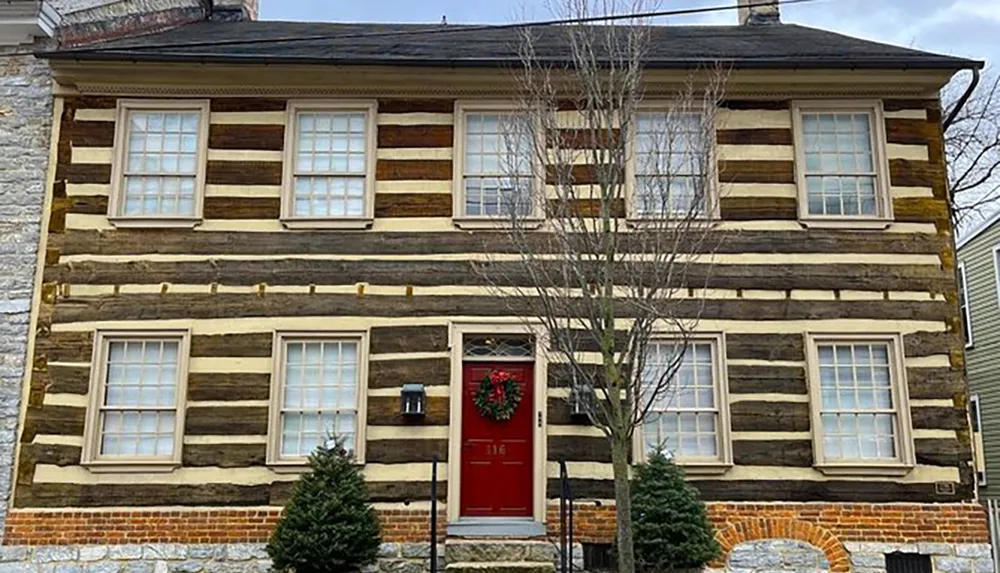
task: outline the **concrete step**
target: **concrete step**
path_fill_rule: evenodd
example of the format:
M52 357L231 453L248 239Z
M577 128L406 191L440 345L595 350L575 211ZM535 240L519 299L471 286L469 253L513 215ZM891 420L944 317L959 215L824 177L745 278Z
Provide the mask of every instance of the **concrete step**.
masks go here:
M489 563L555 563L558 558L558 546L547 540L474 540L448 539L445 544L445 561L450 564Z
M472 562L448 563L446 566L446 573L555 573L556 568L554 562L534 562L503 561L501 562Z

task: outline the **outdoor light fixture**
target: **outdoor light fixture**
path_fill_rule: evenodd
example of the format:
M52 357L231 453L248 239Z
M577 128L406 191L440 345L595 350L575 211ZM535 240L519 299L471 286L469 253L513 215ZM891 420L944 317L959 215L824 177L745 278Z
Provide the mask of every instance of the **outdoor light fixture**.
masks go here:
M401 414L405 416L422 416L425 414L426 402L426 392L423 384L404 384L401 393Z
M593 389L579 385L572 388L570 394L571 418L574 423L588 423L590 420L589 412L593 411L595 397Z

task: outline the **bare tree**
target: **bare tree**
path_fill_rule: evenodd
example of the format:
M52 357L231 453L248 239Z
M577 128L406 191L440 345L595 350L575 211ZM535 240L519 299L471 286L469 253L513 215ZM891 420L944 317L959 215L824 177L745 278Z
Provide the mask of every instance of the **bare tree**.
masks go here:
M496 178L466 177L466 194L484 214L493 214L509 247L508 255L494 256L476 268L512 311L545 331L548 359L570 390L571 400L608 439L613 467L619 573L635 571L632 530L629 458L637 428L657 423L664 406L684 392L685 357L705 304L705 291L719 239L713 221L719 209L715 147L716 112L726 75L723 69L704 69L670 85L647 86L643 64L651 34L646 22L634 21L615 26L569 25L545 34L565 34L572 60L559 64L542 58L536 49L543 44L536 33L526 29L521 42L522 66L514 72L520 108L498 118L501 142L475 142L484 149L497 148L502 176ZM567 0L559 17L580 19L591 16L591 0ZM625 14L644 11L638 0L622 7ZM611 0L603 0L599 9L606 14L619 7ZM660 447L658 432L649 432L645 442Z
M963 102L962 97L969 85L964 81L954 82L945 89L943 97L945 103L943 116L947 119L958 109L950 123L945 126L945 150L949 168L949 185L955 207L953 213L954 223L961 233L992 215L997 209L996 203L1000 196L1000 74L991 73L985 75L970 98Z

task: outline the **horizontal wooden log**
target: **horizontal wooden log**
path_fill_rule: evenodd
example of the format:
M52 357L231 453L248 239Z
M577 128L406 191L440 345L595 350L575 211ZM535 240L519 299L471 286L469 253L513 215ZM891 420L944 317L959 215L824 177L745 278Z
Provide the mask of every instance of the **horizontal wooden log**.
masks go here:
M742 401L730 404L731 431L783 432L795 432L808 431L810 427L810 415L809 404L794 402Z
M108 148L114 145L115 121L70 121L64 123L59 134L61 138L69 141L74 148L98 147Z
M36 370L32 372L32 386L47 393L84 395L88 393L90 384L91 370L90 366L49 365L46 371Z
M382 125L378 127L377 144L379 149L404 148L449 148L453 147L454 133L453 125Z
M604 437L556 436L547 437L547 460L552 461L588 462L611 463L610 445L608 439Z
M282 184L282 163L277 161L219 161L211 160L207 162L206 183L213 185L264 185L277 186Z
M57 167L56 180L64 180L68 183L75 184L110 184L111 180L111 164L64 164L60 163Z
M753 394L770 393L803 395L807 393L806 373L804 367L788 366L762 366L728 365L728 377L730 393L739 394Z
M374 208L376 217L382 218L387 217L450 217L452 213L452 198L451 194L431 193L392 193L390 194L376 194Z
M420 180L447 181L453 179L452 160L378 160L376 164L376 180L381 181Z
M190 357L272 357L272 343L273 335L268 332L253 333L226 334L212 335L201 335L191 336Z
M52 317L53 324L95 321L193 319L250 317L353 316L413 317L418 316L532 316L539 301L530 298L504 299L482 296L439 295L414 297L396 296L361 297L336 294L269 294L265 296L234 294L193 294L161 295L138 294L112 297L68 297L55 307ZM732 299L702 300L671 301L673 315L680 318L699 317L704 320L808 320L865 319L943 321L952 316L951 306L946 302L880 301L818 301L786 300L774 301ZM566 316L580 316L580 311L566 307ZM629 318L628 309L622 309L621 318Z
M186 467L210 467L233 468L241 467L262 466L266 464L266 444L184 444L182 451L182 464Z
M733 462L737 465L764 466L804 467L813 466L812 444L811 440L736 440L732 442Z
M567 425L586 426L592 425L587 419L572 416L570 405L567 399L549 397L547 401L547 423L550 425L569 426Z
M271 504L271 484L265 484L249 486L217 483L176 485L172 484L92 484L36 483L29 486L18 487L15 504L19 508L104 507L204 506L266 506Z
M571 365L566 363L552 362L547 365L548 382L548 388L562 388L571 387L574 375L576 369ZM596 364L580 364L577 368L584 372L585 379L599 379L600 375L601 366Z
M718 164L719 180L725 183L752 183L775 184L795 184L794 161L766 160L720 160Z
M204 202L204 218L211 219L233 220L240 219L277 219L280 215L280 199L276 197L223 197L205 197Z
M41 434L83 436L86 410L80 407L64 406L38 406L32 405L27 408L25 418L24 426L21 437L22 443L30 443L36 435Z
M184 433L190 435L267 435L268 427L268 407L233 406L229 407L207 407L187 408Z
M380 114L395 113L453 113L456 100L447 98L433 99L378 99L378 110Z
M940 126L927 120L907 119L887 118L885 123L887 142L892 144L915 145L930 145L939 135Z
M192 401L226 401L249 400L265 400L270 398L270 373L250 373L230 372L210 373L197 372L188 374L188 399Z
M966 431L969 427L968 414L965 409L953 407L912 407L911 416L913 428L918 429L951 430Z
M30 460L33 467L35 464L56 465L54 466L65 467L79 465L81 461L82 451L82 447L59 444L47 444L25 443L21 445L20 457L22 461Z
M717 131L717 143L721 145L785 145L789 146L793 145L793 137L791 129L778 128L753 128L751 129L721 129Z
M611 152L618 143L621 133L618 128L607 129L589 128L565 128L549 134L547 141L548 148L570 150L594 150Z
M370 354L385 354L423 352L445 352L448 348L448 326L391 326L372 328L370 334Z
M611 218L624 218L626 214L626 205L624 199L616 199L612 201L604 202L598 199L577 199L572 201L556 200L549 200L546 205L547 216L551 218L564 218L569 217L580 218L603 217L602 211L603 207L609 209Z
M429 482L367 482L366 487L370 501L376 503L404 503L429 500L431 487ZM271 505L283 505L288 502L296 482L276 482L271 486L270 497ZM447 481L443 478L437 482L439 501L445 501L447 496Z
M960 467L972 461L972 449L964 445L956 438L946 439L918 439L914 440L916 460L918 464L951 467Z
M241 150L255 150L282 151L284 146L284 133L285 129L283 125L221 124L213 124L209 126L208 149Z
M793 361L801 361L805 360L804 337L799 334L726 334L726 357L733 360Z
M212 98L210 102L210 110L213 112L256 112L285 111L287 106L287 101L283 99L271 98L231 97L229 98Z
M203 261L165 262L147 261L121 262L82 261L48 267L44 271L44 281L77 284L103 284L107 285L175 283L179 284L276 285L353 285L360 282L379 285L422 286L538 286L537 282L523 261L482 262L454 260L325 260L290 258L278 260L207 259ZM676 287L731 289L893 290L942 292L950 287L948 274L936 265L814 264L757 265L690 263L679 269L669 284ZM585 272L588 265L595 279L602 268L598 263L583 265L571 263ZM858 306L877 305L880 301L843 301ZM630 262L625 278L643 266ZM648 263L647 267L653 270L655 263Z
M79 109L116 109L118 98L114 96L78 95L65 98L64 109L71 111ZM74 114L68 113L69 117L72 118Z
M368 387L373 389L384 388L397 388L401 389L404 384L413 383L418 383L426 385L442 385L447 386L450 382L450 358L425 358L423 359L412 359L381 361L370 361L368 366L369 372Z
M735 99L726 99L719 102L719 107L732 110L744 110L748 111L755 110L780 111L790 109L790 100L757 100Z
M877 480L865 481L849 480L835 481L718 480L689 478L689 482L697 489L702 501L794 502L890 503L894 502L917 503L952 503L972 499L973 492L971 484L957 484L955 495L938 494L934 483L902 483ZM582 505L588 499L614 499L614 485L612 480L570 479L570 485L573 495ZM548 479L548 496L555 500L555 492L560 491L558 479Z
M546 183L550 185L598 185L602 183L615 182L620 183L624 181L624 169L612 164L607 163L600 165L570 165L566 164L556 165L550 165L546 167Z
M36 358L45 358L49 362L88 362L92 359L93 349L93 333L88 331L50 332L36 337L34 350Z
M78 214L107 215L109 207L109 198L105 195L96 195L92 196L74 196L67 199L68 205L67 212Z
M440 463L448 460L448 439L399 439L397 440L370 440L366 442L365 463L376 463L387 464L431 462L435 455Z
M299 254L431 254L476 252L517 253L517 248L504 232L458 233L454 232L342 233L307 232L288 233L226 232L199 232L147 229L138 230L120 229L113 232L78 230L68 230L64 236L50 238L50 246L58 246L62 255L188 254L288 255ZM825 253L892 254L939 254L947 245L946 239L934 234L873 233L816 229L804 231L753 231L711 232L701 244L720 254L759 253L782 254ZM551 234L538 232L532 250L540 253L549 252L553 243ZM624 236L621 252L632 252L643 249L643 239ZM699 252L696 246L682 245L678 252Z
M935 165L925 161L898 159L890 159L890 171L891 185L896 186L925 187L935 187L938 178L942 176L944 167L940 165Z
M954 350L962 348L962 341L959 333L943 332L918 332L907 334L903 338L905 356L908 358L950 354Z
M937 368L907 368L907 380L910 399L951 399L960 394L964 394L967 390L963 371L945 367Z
M911 110L928 110L928 111L940 109L940 102L936 99L915 99L895 98L883 99L883 107L886 112L891 112Z
M737 197L723 197L720 201L720 211L722 219L728 221L773 220L796 220L798 216L796 199L784 198Z
M401 414L401 399L397 396L368 397L367 408L367 425L372 426L447 426L450 422L450 397L428 396L426 403L426 414L422 416L408 416Z

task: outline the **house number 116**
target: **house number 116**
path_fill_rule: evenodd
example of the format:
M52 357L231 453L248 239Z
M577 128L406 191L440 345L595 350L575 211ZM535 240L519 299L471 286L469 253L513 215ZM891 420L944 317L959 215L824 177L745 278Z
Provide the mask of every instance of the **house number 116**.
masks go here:
M487 451L488 455L493 456L506 456L506 445L491 444L487 446Z

